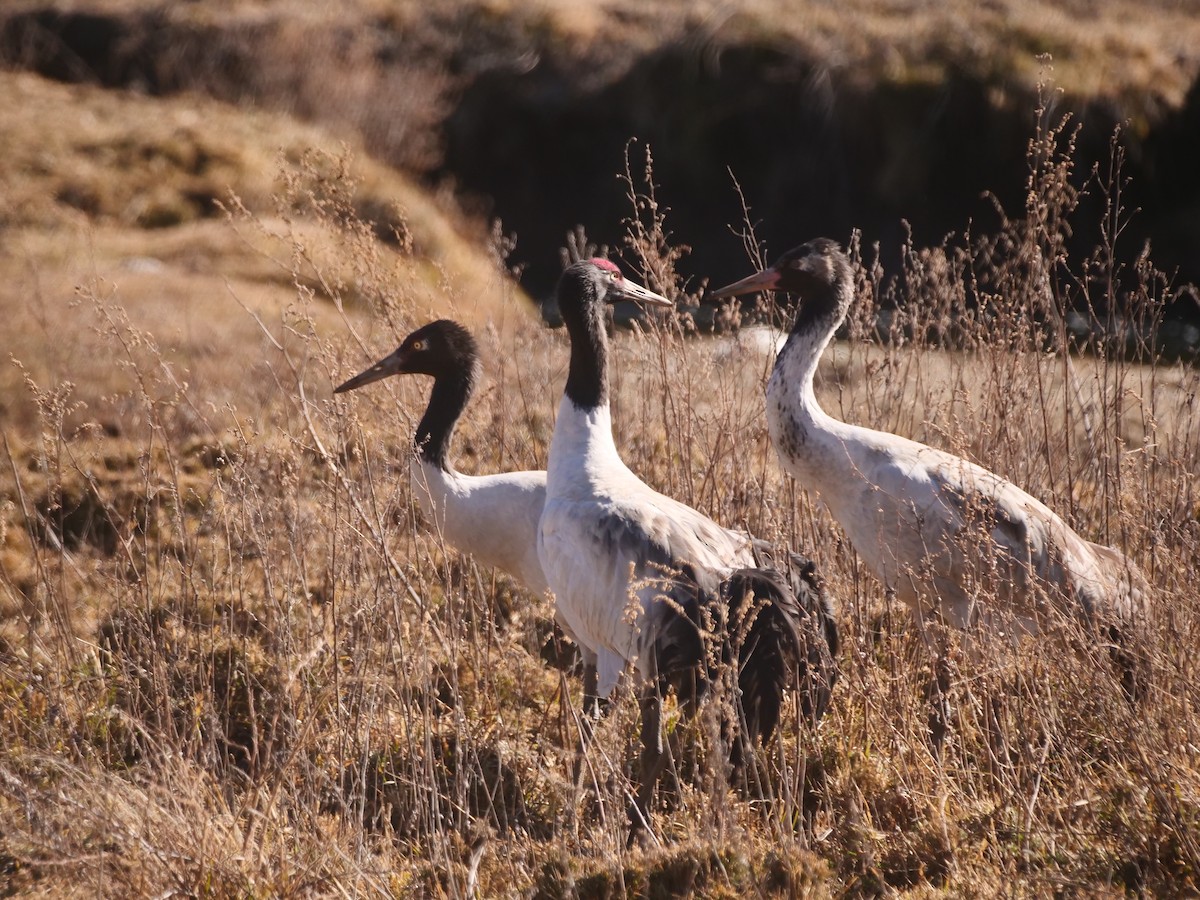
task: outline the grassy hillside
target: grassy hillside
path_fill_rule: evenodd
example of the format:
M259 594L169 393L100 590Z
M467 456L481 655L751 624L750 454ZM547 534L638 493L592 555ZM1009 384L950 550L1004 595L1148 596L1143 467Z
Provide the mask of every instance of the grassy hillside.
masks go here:
M278 331L301 292L321 299L310 310L314 330L344 332L350 322L363 328L364 356L397 339L395 310L450 310L479 324L526 318L529 304L489 255L488 234L402 175L373 161L349 142L277 115L237 111L197 96L158 100L83 86L59 85L30 75L0 74L0 222L0 303L8 324L6 351L23 362L39 385L74 381L76 399L88 404L86 416L106 421L106 382L115 361L100 332L108 331L85 296L120 306L132 327L151 335L182 381L213 382L218 372L245 371L248 384L274 352L247 308ZM20 371L8 364L0 374L0 410L9 424L29 417ZM352 234L343 225L351 213L362 223Z

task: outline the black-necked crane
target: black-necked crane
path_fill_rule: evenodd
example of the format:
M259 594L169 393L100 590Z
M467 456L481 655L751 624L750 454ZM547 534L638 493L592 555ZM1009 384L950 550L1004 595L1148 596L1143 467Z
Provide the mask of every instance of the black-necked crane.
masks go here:
M835 242L821 237L786 252L770 267L711 293L714 299L758 291L784 291L798 295L799 304L790 334L775 363L765 394L770 437L784 469L805 487L821 497L870 571L911 608L920 624L935 609L952 625L965 630L982 621L1002 619L1023 633L1042 633L1052 616L1067 615L1101 627L1108 636L1116 637L1145 610L1149 588L1139 569L1119 550L1083 539L1043 503L1005 479L968 460L897 435L850 424L829 416L817 402L813 382L820 356L845 318L855 296L851 264Z
M679 690L685 713L692 711L714 674L705 667L708 628L730 635L745 631L734 623L722 630L720 623L747 610L757 616L751 639L716 655L739 667L741 710L749 734L765 741L774 729L784 686L797 682L810 700L808 710L815 719L824 710L835 673L836 632L826 602L810 572L789 582L759 567L755 542L746 534L726 529L697 511L650 488L624 464L614 442L609 399L609 344L604 320L606 303L626 297L652 306L672 306L665 298L624 278L615 264L602 258L576 262L564 271L557 289L559 308L571 342L569 371L550 447L546 496L538 543L540 556L561 620L581 647L585 663L584 706L586 723L612 691L630 663L642 692L642 769L637 804L631 808L631 838L647 820L654 785L664 763L660 718L663 693L670 686Z
M452 320L436 320L411 333L394 352L336 388L335 393L352 390L396 374L430 375L434 380L426 410L416 430L410 476L413 492L436 533L451 546L517 578L529 591L543 595L548 586L538 555L538 531L546 490L545 471L522 471L472 476L457 472L449 460L449 448L455 427L480 378L479 354L475 340L465 328Z

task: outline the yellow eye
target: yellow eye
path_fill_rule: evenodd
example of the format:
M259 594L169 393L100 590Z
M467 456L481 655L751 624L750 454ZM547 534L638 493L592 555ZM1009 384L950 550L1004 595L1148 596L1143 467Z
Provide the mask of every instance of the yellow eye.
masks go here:
M412 345L412 349L416 351L423 351L426 347L426 342L423 340L416 340Z
M619 272L615 271L610 271L610 279L614 281L620 280L622 276Z

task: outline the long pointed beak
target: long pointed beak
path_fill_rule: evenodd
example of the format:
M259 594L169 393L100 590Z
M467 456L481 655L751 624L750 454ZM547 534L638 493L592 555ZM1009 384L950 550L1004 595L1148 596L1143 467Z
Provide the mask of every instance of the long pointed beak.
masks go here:
M674 307L674 302L630 280L626 277L623 281L622 295L624 298L651 306L664 307Z
M718 299L758 291L767 291L776 289L780 276L779 271L773 267L770 267L726 286L710 292L710 298Z
M341 393L356 389L383 379L390 376L404 372L406 355L397 350L357 375L349 379L334 389L334 393Z

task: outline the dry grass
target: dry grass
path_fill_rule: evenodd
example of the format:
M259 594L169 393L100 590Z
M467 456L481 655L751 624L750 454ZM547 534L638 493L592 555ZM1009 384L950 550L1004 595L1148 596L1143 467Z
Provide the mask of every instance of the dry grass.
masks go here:
M248 269L221 287L228 304L194 317L154 302L137 277L110 282L98 261L71 306L51 256L28 252L24 268L42 303L10 307L27 382L9 380L0 481L0 882L9 892L63 896L673 896L817 896L910 890L919 895L1186 893L1199 889L1200 762L1197 758L1200 518L1196 367L1136 362L1102 343L1088 359L1063 353L1062 310L1105 279L1071 281L1086 262L1060 258L1060 229L1072 212L1069 165L1050 132L1037 147L1032 211L1057 210L1062 217L1016 216L997 242L914 250L897 282L866 266L852 336L825 360L819 392L830 412L969 454L1045 498L1090 537L1118 543L1144 567L1158 590L1160 615L1146 627L1149 699L1134 711L1104 662L1053 643L996 651L983 666L959 658L951 686L958 717L940 757L927 741L929 658L905 620L862 570L824 510L778 470L766 438L761 399L769 358L666 325L617 337L614 406L618 446L649 483L716 516L813 553L841 607L843 677L830 714L814 734L789 725L766 760L785 812L775 815L730 793L701 766L684 764L657 818L663 846L628 853L622 848L636 706L626 696L600 728L588 759L597 783L580 790L570 780L577 684L540 661L551 607L442 546L423 529L408 489L405 450L428 384L398 379L346 400L328 391L438 309L476 320L489 380L456 441L461 468L478 472L543 465L566 363L565 335L537 328L488 328L454 273L428 280L426 258L382 249L356 212L342 173L316 157L270 195L295 218L250 209L162 234L153 252L173 265L199 245ZM642 227L631 226L630 260L660 284L671 283L673 254L650 192L640 186ZM1130 307L1152 317L1162 298L1154 280L1123 287ZM98 230L96 260L121 258L133 245ZM887 342L869 341L879 308L891 310ZM702 721L693 735L701 759L712 736ZM286 272L269 289L258 265ZM261 242L288 250L261 264Z

